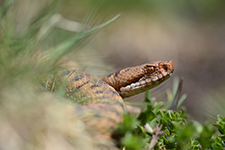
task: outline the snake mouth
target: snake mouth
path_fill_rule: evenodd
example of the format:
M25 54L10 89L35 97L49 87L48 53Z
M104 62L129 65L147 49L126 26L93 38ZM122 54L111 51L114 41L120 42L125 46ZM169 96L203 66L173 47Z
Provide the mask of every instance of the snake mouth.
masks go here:
M155 76L150 78L144 79L140 79L138 82L132 83L124 87L121 87L119 92L122 97L124 98L132 96L143 92L147 90L151 89L160 84L169 78L172 74L172 71L171 73L167 75L163 78L162 79L160 74L160 76Z

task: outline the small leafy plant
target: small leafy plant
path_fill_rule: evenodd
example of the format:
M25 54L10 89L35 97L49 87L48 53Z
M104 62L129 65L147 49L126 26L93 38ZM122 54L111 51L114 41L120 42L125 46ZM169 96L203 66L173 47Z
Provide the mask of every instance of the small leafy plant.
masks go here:
M151 102L149 99L150 91L148 91L145 102L145 106L137 118L129 114L124 115L124 123L120 125L120 129L116 132L122 135L120 146L125 150L126 149L140 150L141 149L168 150L174 149L183 150L188 150L192 149L197 150L206 149L211 150L225 149L225 117L218 115L217 118L218 119L217 123L213 125L212 123L208 122L204 123L203 125L198 122L194 120L190 120L187 115L184 109L170 110L164 108L170 108L170 106L166 106L163 102ZM178 84L177 80L176 78L174 84ZM181 96L181 100L184 101L183 97L186 96ZM177 85L173 87L178 87Z

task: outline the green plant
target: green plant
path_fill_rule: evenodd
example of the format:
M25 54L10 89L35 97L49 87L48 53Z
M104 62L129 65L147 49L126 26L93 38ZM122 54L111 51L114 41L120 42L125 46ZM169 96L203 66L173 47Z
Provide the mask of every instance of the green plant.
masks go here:
M203 125L196 121L188 119L186 112L182 108L176 111L165 109L166 108L170 108L162 102L151 102L149 99L150 94L149 91L146 95L145 106L140 114L138 118L128 114L124 115L124 123L120 127L119 131L117 131L122 137L120 146L124 149L132 149L136 150L141 149L147 149L149 150L154 148L155 150L168 149L190 150L191 149L199 150L204 149L213 149L213 150L225 148L224 139L225 141L225 118L219 115L218 116L218 122L214 125L218 131L213 127L212 123L208 122L204 123ZM154 140L154 145L152 148L152 143ZM176 80L174 83L179 84ZM172 103L168 103L169 106ZM173 87L178 87L177 85Z

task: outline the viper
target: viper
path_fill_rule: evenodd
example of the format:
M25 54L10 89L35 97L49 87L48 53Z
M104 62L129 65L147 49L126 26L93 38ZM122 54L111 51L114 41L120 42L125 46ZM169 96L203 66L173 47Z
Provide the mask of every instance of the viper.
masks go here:
M102 79L83 72L77 71L65 71L59 75L58 79L55 80L56 84L54 84L56 89L61 86L64 81L66 81L65 88L65 96L81 104L82 105L75 105L73 113L81 117L84 122L95 136L95 137L106 138L110 138L111 134L118 126L118 124L122 122L123 118L126 108L123 98L129 97L140 93L153 88L153 87L157 86L169 78L172 74L174 70L174 63L171 61L157 61L145 64L138 66L126 68L113 73L106 76ZM48 90L53 86L53 80L52 80L48 82Z

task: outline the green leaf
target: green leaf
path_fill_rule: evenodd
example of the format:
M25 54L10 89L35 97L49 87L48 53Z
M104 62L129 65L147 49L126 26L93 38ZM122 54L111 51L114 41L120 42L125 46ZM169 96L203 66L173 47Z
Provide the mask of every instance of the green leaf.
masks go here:
M127 113L124 114L124 119L123 124L120 125L120 128L125 132L134 130L140 123L136 118L134 115L131 115Z
M193 125L198 133L200 134L203 130L203 126L198 122L197 121L193 121Z
M173 82L172 95L168 102L168 104L165 109L167 109L168 110L171 106L172 104L178 89L179 83L179 78L177 77L175 77Z
M130 134L132 133L127 133L123 139L122 138L122 143L127 149L138 150L142 149L145 145L146 142L139 136L135 135L137 136Z
M147 90L149 91L146 91L145 102L151 102L151 90Z
M218 130L221 134L225 134L225 118L223 116L219 115L217 115L217 120L218 118L217 124L214 124L214 125Z
M153 108L154 113L156 113L157 114L160 108L162 108L164 104L163 102L155 102Z
M225 118L223 116L219 115L217 115L218 122L225 122Z
M63 87L66 83L66 82L68 79L76 70L73 70L66 79L65 78L63 82L58 89L58 91L56 91L60 93Z
M52 86L50 91L53 92L54 88L55 88L56 76L55 74L54 76Z
M180 143L182 143L190 141L190 138L195 136L196 135L196 131L195 128L194 128L192 123L189 123L183 126L180 126L178 132L178 139Z
M186 94L183 94L179 100L178 99L177 109L180 108L180 107L185 100L187 96Z
M203 149L210 148L210 147L212 143L212 141L210 140L212 136L215 132L215 130L210 122L206 122L203 126L203 128L202 132L201 132L199 137L199 141Z
M154 112L151 110L145 109L147 110L142 111L140 115L139 113L138 120L142 121L141 122L142 125L143 123L143 125L147 123L152 121L156 116Z
M0 4L3 6L0 7L1 11L1 17L4 17L9 9L13 4L15 0L6 0L6 1L2 3L4 4Z

